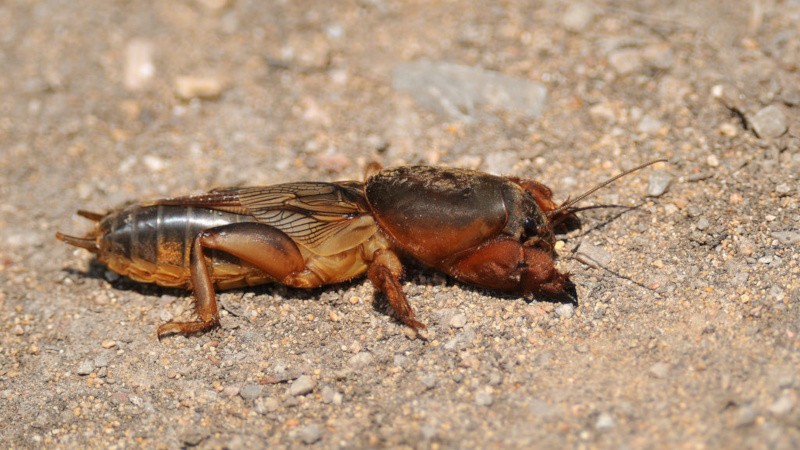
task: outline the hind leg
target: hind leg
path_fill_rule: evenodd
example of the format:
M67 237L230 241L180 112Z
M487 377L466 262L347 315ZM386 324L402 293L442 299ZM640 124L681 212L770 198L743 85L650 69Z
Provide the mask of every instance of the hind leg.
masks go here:
M190 255L190 273L193 286L197 313L199 320L192 322L169 322L160 326L156 332L159 339L164 336L177 333L186 335L208 330L219 326L219 315L209 263L204 253L204 249L213 249L223 251L253 265L279 282L305 268L305 262L297 246L286 234L271 226L253 222L226 225L206 230L200 233L194 238Z

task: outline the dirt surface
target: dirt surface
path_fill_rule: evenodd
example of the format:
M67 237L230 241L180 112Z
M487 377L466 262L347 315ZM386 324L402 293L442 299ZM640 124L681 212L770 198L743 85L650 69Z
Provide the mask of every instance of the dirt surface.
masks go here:
M0 244L0 442L9 447L297 447L488 448L552 447L651 448L800 448L800 213L799 208L800 2L785 0L570 3L558 1L456 2L269 2L217 0L158 2L12 0L0 3ZM610 208L582 212L583 228L559 237L560 268L571 272L580 299L576 307L472 288L411 265L403 284L420 320L429 326L428 341L410 339L364 279L307 292L273 285L223 293L223 328L196 337L156 340L155 327L173 318L191 318L193 300L186 293L133 282L105 271L88 254L53 239L57 230L81 234L91 225L74 214L78 208L103 211L133 200L187 194L227 185L262 185L295 180L359 179L370 160L389 166L414 163L467 167L544 181L561 201L624 169L660 157L671 161L627 177L582 204L641 205L633 210ZM409 64L422 61L424 77L455 62L466 78L445 79L438 91L407 85ZM478 93L487 80L511 87L511 96ZM535 99L542 85L548 94L540 108L520 108ZM605 270L581 263L590 257L603 262Z

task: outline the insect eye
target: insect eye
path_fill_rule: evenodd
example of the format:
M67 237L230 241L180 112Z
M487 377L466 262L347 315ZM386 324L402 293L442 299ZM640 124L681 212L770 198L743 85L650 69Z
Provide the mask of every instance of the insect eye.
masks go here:
M529 217L525 217L523 224L524 228L527 235L539 235L539 225L536 221Z

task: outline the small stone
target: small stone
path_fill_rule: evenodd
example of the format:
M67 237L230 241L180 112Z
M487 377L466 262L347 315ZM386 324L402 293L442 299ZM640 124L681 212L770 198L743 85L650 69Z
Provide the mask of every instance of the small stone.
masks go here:
M222 391L223 395L227 397L234 397L240 393L240 391L241 387L237 384L233 384L225 387Z
M800 89L793 87L783 90L782 95L782 99L784 103L788 106L795 106L800 105Z
M303 427L298 431L300 438L305 444L310 445L315 443L321 439L322 435L322 430L315 424L311 424Z
M134 39L128 43L125 54L124 77L124 84L125 88L132 91L136 91L144 89L153 78L155 74L154 53L154 47L152 42L144 39Z
M608 58L609 63L615 72L620 75L626 75L639 70L642 66L642 56L640 51L636 49L623 48L615 51L610 54Z
M92 372L94 368L94 364L93 361L89 360L83 360L79 365L76 371L77 374L83 376L88 375Z
M736 414L735 423L735 427L744 427L752 425L756 421L757 415L755 409L750 405L742 405L738 410Z
M362 369L370 365L373 361L373 357L371 353L364 351L362 351L350 358L349 363L350 367L354 369Z
M573 3L568 8L563 15L561 19L561 23L564 28L572 32L579 33L585 30L594 17L594 10L591 5L584 3Z
M649 372L653 377L657 378L662 379L667 377L669 373L670 367L667 363L659 362L654 364L649 368Z
M260 414L264 414L277 411L280 405L277 399L271 397L266 398L259 398L255 400L255 407L256 411Z
M100 368L107 367L109 363L109 356L106 354L102 354L98 356L94 359L93 363L96 368Z
M458 329L462 328L466 325L467 321L467 317L466 315L462 313L458 313L451 318L450 323L449 323L452 328L456 328Z
M475 401L477 405L482 406L490 406L494 401L492 393L485 390L483 390L476 393L475 397Z
M290 387L290 395L296 396L305 395L313 391L316 386L316 382L309 376L305 375L302 375L293 382Z
M262 391L262 387L256 384L247 384L240 389L239 394L243 399L248 400L253 400L261 396Z
M574 313L574 306L569 303L564 303L559 306L555 309L555 313L559 318L566 319L573 317Z
M725 123L720 125L718 129L719 133L723 136L728 137L735 137L739 131L735 125L729 123Z
M529 117L539 117L544 110L547 96L547 88L541 84L527 79L512 77L477 67L441 62L423 61L399 64L395 69L393 75L393 85L395 89L411 94L420 105L456 120L471 122L484 120L487 114L481 114L479 108L486 107L490 110L503 110Z
M615 422L612 416L607 413L601 413L598 417L595 423L595 428L599 430L609 429L615 427Z
M655 134L659 132L664 125L661 121L648 115L644 115L639 122L638 126L638 130L643 133L650 134Z
M223 85L219 79L212 77L184 76L180 76L175 79L174 87L176 96L183 100L190 100L195 98L204 99L213 99L217 97L222 93Z
M709 155L706 159L706 164L711 167L714 168L718 167L720 164L719 160L716 155Z
M589 108L589 115L593 122L597 125L613 125L616 121L616 115L612 107L606 103L600 103Z
M706 230L710 225L710 224L709 220L705 217L701 217L697 222L696 224L696 228L701 231Z
M769 412L776 416L784 416L788 414L792 410L795 405L795 400L791 397L787 395L783 395L767 408Z
M17 336L21 336L24 334L24 330L22 326L20 324L16 324L13 329L13 334Z
M335 390L328 386L324 386L321 390L320 395L323 402L323 403L328 404L333 403L336 392Z
M112 340L104 340L103 342L102 340L101 346L106 349L110 349L116 347L117 345L116 341Z
M779 242L783 244L788 245L800 244L800 231L780 231L776 232L772 232L771 235L773 238L778 239Z
M611 262L612 256L609 252L602 248L594 245L585 240L580 243L576 253L576 258L580 261L594 268L605 267Z
M791 186L787 183L781 183L776 186L775 191L775 192L781 196L785 196L789 195L792 191L793 190Z
M651 174L649 178L647 191L647 195L651 197L658 197L664 194L672 182L672 176L667 172L659 170L654 170Z
M761 138L775 138L781 136L787 131L788 127L786 118L782 110L773 104L762 109L749 119L757 136Z
M437 378L435 374L425 374L421 379L422 384L428 389L431 389L435 387L437 383Z

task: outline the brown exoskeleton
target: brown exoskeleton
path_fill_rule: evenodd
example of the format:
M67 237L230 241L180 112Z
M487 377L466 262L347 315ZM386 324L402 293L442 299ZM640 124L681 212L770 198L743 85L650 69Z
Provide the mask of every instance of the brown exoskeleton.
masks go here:
M548 187L532 180L495 176L471 170L420 166L407 166L378 171L364 182L296 182L264 187L218 189L202 195L166 199L138 204L104 214L79 211L80 215L98 223L84 238L57 233L57 238L69 244L89 250L111 270L138 281L194 290L198 320L193 322L169 322L158 327L157 335L197 333L220 325L215 290L274 282L298 288L310 288L349 280L365 273L378 290L382 291L399 320L416 331L426 327L418 321L401 288L402 257L406 257L472 285L518 294L557 297L568 296L569 274L559 272L554 265L554 226L573 217L574 205L592 192L628 173L650 165L653 161L617 176L573 200L557 206Z

